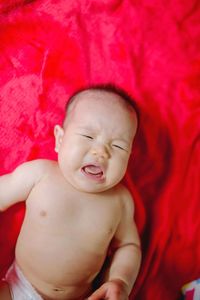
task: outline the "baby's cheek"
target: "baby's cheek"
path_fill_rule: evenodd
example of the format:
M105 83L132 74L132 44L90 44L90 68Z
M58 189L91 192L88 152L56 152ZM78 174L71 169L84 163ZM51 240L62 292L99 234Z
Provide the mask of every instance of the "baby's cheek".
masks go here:
M122 178L124 175L126 171L127 167L127 163L128 163L126 159L121 159L121 158L117 160L112 164L111 169L113 173L113 175L117 178Z

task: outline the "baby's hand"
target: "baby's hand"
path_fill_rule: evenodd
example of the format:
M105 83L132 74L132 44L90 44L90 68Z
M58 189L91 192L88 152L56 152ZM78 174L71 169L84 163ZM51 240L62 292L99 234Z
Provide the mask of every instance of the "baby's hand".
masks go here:
M115 300L128 300L128 296L127 287L125 283L121 280L115 279L117 280L112 280L105 283L91 295L88 299L89 300L100 300L104 299Z

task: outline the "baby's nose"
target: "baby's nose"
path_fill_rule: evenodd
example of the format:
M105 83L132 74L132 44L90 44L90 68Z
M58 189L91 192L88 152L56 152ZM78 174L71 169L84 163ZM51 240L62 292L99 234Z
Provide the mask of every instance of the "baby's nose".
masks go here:
M93 155L98 159L108 159L110 156L108 149L104 146L96 146L98 147L94 147L91 151L92 155Z

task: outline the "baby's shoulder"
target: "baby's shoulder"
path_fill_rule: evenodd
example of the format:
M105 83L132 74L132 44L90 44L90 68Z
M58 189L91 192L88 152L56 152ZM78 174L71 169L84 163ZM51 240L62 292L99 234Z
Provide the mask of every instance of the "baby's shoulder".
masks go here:
M119 197L121 203L123 207L127 210L127 209L129 210L133 210L134 208L134 202L133 197L129 190L125 185L121 184L119 184L117 188L117 190Z
M57 164L57 162L52 160L44 159L35 159L37 160L28 161L22 164L22 167L32 169L34 172L34 170L38 170L42 172L44 172L49 170L49 171L55 168L56 168Z
M14 172L14 173L19 175L22 174L27 177L27 179L31 177L32 178L37 178L38 180L44 175L54 171L57 165L57 162L45 159L35 159L37 160L28 161L23 163L19 166L18 166Z
M38 159L34 160L27 162L31 166L45 171L46 170L50 170L56 168L57 164L57 162L53 160L43 159Z
M32 187L36 185L45 175L51 173L55 170L57 163L53 161L42 159L38 159L36 160L28 161L21 164L12 172L8 174L10 179L16 186L21 184L22 183L27 187Z
M121 183L117 185L116 188L116 193L118 193L122 198L126 197L130 198L132 197L130 192L128 188L122 183Z

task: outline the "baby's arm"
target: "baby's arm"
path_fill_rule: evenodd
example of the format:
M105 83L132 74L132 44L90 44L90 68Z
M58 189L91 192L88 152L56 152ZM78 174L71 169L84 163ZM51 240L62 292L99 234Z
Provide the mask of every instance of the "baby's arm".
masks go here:
M19 202L26 200L30 192L36 183L41 177L44 171L44 170L48 163L44 160L37 160L33 161L24 163L15 169L12 173L4 175L0 177L0 212L5 210L12 205Z
M132 288L138 274L141 262L141 257L140 242L137 230L136 225L133 220L134 207L132 198L129 192L123 187L123 201L122 218L117 230L113 243L114 248L114 252L111 263L105 275L104 280L105 283L97 290L95 291L89 299L92 300L104 299L115 300L127 300Z

